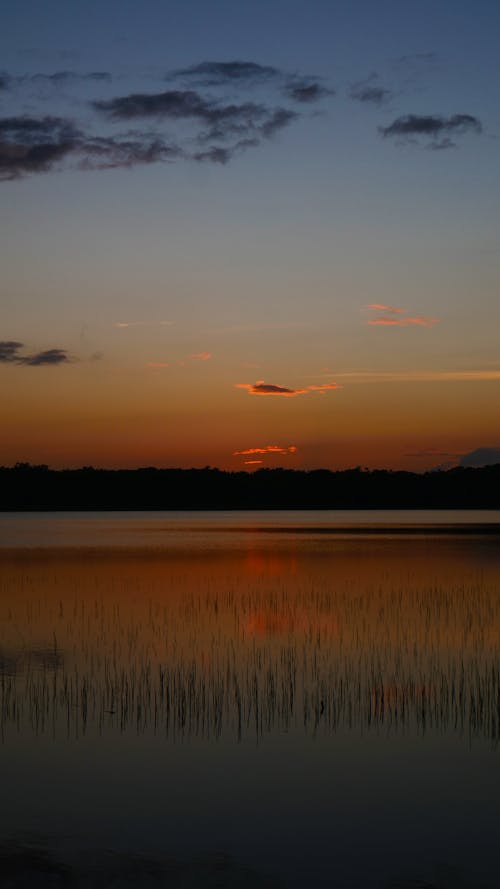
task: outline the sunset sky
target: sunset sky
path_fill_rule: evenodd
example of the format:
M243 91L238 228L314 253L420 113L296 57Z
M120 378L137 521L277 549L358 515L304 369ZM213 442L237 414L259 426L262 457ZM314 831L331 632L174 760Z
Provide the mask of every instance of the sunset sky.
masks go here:
M2 9L0 80L0 227L2 256L0 349L1 465L24 461L59 467L211 466L251 470L265 466L346 468L355 465L420 470L454 463L474 448L500 448L499 143L500 129L498 59L500 4L494 0L421 0L253 0L105 0L18 0Z

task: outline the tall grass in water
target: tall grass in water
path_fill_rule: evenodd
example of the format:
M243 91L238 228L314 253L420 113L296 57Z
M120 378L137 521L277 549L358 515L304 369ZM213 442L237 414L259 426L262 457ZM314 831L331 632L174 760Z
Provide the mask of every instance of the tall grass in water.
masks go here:
M29 732L74 738L89 732L149 732L175 738L215 738L227 733L241 739L277 731L334 732L340 729L361 732L457 732L469 738L498 739L500 682L496 636L499 606L498 587L479 578L471 582L395 581L389 572L374 584L373 575L357 577L355 572L331 578L327 571L272 576L256 573L239 576L222 563L210 563L208 572L160 562L153 573L135 562L117 568L101 559L85 565L59 567L57 562L4 574L0 594L0 733Z

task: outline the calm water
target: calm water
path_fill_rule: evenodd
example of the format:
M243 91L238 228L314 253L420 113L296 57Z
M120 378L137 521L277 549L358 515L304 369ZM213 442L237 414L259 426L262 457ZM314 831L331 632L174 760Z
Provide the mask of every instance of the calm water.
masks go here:
M0 515L0 886L272 887L490 887L497 886L499 693L500 513L361 512L145 513Z

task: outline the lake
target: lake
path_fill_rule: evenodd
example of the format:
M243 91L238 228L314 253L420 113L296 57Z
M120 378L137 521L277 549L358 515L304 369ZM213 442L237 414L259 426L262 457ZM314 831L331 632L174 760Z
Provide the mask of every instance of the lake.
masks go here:
M490 887L498 885L500 633L500 512L364 511L0 514L0 875L0 886L149 887L337 887L341 889Z

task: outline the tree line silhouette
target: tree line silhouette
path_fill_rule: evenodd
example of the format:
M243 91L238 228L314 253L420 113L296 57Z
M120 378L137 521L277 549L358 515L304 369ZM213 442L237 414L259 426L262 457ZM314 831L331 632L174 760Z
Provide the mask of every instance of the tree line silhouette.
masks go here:
M222 471L216 468L189 469L148 467L136 469L100 469L88 466L77 469L54 470L45 465L18 463L12 467L0 467L0 510L140 509L151 510L213 509L388 508L500 508L500 464L479 468L456 468L419 474L405 471L354 469L338 471L320 469L307 471L278 468L263 468L251 473Z

